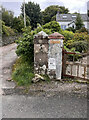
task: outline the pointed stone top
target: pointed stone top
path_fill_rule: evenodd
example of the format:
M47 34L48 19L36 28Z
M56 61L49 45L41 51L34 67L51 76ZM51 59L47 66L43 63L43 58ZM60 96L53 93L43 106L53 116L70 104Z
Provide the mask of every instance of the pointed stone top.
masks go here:
M39 37L43 38L47 38L49 36L43 31L40 32L33 36L36 38L41 38Z
M48 36L49 39L64 39L64 36L60 34L57 32L54 33Z

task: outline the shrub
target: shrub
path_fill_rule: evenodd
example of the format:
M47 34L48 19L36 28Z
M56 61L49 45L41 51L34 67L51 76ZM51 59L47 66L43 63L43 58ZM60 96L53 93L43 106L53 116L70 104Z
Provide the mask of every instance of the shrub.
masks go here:
M61 28L58 22L54 21L50 21L52 22L47 23L41 27L43 27L43 29L50 29L53 34L53 32L57 32L61 31Z
M13 35L15 35L14 29L11 28L5 25L6 24L2 21L0 21L2 25L2 35L8 36Z
M88 43L85 41L79 41L77 42L78 41L74 42L71 44L71 47L75 47L75 50L81 52L87 52L88 48Z
M30 26L28 30L28 28L25 28L25 32L24 32L22 37L18 38L20 39L15 42L18 44L16 52L18 56L24 56L25 59L29 61L33 61L34 57L34 55L33 57L34 53L33 40L33 34L31 33L31 29Z
M68 41L69 40L73 39L74 35L75 34L71 31L64 30L64 31L61 32L61 33L64 37L64 43Z
M74 34L76 30L72 27L70 27L65 30L69 31L72 31Z
M71 49L73 47L75 47L75 50L80 52L85 51L83 52L87 52L88 48L89 35L85 32L86 33L75 33L73 39L72 40L68 40L66 44L67 47Z
M84 32L80 33L75 33L74 36L73 40L76 41L80 41L84 40L85 41L89 40L89 34L88 36L87 32Z
M85 32L88 33L88 30L84 27L83 26L80 30L76 30L76 34L77 33Z

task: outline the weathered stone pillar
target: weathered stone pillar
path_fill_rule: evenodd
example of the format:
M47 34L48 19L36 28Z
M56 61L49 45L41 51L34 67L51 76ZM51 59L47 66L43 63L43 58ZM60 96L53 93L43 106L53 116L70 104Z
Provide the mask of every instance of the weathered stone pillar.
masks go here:
M34 72L40 74L47 74L48 62L48 35L44 32L42 31L40 32L34 36Z
M48 73L51 79L61 79L62 67L62 54L63 40L64 39L63 35L60 34L56 32L48 36L49 40L49 44L48 59Z
M63 35L62 35L58 33L57 32L52 34L48 36L45 32L42 31L40 32L36 35L34 37L34 72L40 74L48 74L51 79L61 79L62 67L62 55L63 39L64 39Z

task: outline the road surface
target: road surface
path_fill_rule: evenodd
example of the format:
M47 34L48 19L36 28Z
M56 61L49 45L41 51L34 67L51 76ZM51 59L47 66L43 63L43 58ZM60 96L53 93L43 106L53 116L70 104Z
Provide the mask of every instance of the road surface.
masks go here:
M7 88L14 87L14 83L12 82L8 82L7 80L11 78L11 70L12 66L15 61L17 57L16 53L15 53L17 45L14 43L15 44L11 44L3 47L0 47L0 75L1 81L0 82L2 82L2 88Z

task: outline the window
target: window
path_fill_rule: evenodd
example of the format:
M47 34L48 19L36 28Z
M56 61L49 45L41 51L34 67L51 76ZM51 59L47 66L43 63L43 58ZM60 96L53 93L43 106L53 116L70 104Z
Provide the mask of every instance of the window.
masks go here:
M61 27L64 31L66 29L66 25L61 25Z
M72 18L76 18L76 16L72 16Z
M67 18L67 16L63 16L63 18Z

